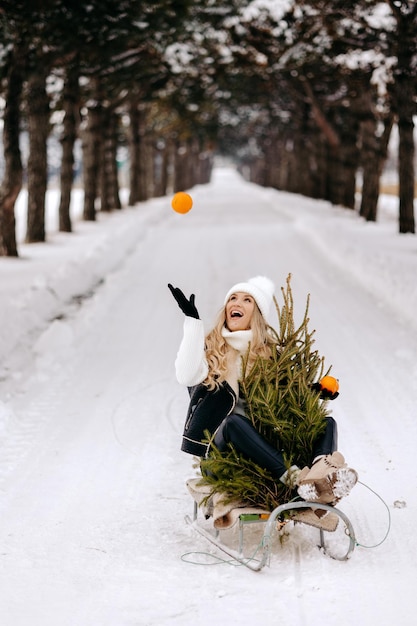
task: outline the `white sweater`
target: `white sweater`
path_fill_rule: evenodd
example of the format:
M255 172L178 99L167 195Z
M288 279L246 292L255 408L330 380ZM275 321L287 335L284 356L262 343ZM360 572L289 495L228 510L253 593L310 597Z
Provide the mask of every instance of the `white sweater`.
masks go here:
M205 354L205 337L204 328L202 320L186 316L184 320L183 331L183 338L178 351L175 363L176 376L179 383L190 387L199 384L205 380L208 374L208 365ZM236 331L232 332L224 328L222 333L226 341L233 349L228 355L228 371L227 380L238 397L238 378L240 374L241 362L240 357L245 353L252 338L252 330Z
M202 320L186 316L184 320L183 331L183 337L177 355L175 363L176 378L180 384L190 387L198 384L204 381L208 374L208 365L205 356L205 334Z

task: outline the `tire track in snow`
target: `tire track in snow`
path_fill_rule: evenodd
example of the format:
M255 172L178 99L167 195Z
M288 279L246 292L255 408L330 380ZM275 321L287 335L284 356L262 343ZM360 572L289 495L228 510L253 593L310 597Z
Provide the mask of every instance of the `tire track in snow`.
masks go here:
M42 381L36 373L32 373L32 378L24 386L21 391L21 398L16 399L9 413L7 421L0 435L0 489L4 490L4 486L11 474L19 470L20 466L24 467L27 456L34 448L36 443L43 437L48 438L47 426L52 420L57 419L57 411L63 393L68 389L69 379L64 375L55 373L53 385L47 380ZM31 395L32 399L29 409L26 402L26 394Z

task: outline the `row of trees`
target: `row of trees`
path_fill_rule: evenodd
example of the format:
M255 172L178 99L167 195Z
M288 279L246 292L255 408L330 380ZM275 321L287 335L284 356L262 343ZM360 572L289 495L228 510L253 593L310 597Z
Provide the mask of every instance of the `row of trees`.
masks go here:
M130 158L130 203L134 204L153 195L165 195L168 183L167 172L171 172L171 185L174 191L209 179L211 160L204 131L199 137L169 104L170 92L175 91L172 73L164 56L166 46L182 28L182 20L192 2L174 2L170 0L144 4L133 0L81 3L58 0L20 1L0 2L2 37L2 85L5 104L3 134L5 170L0 192L0 248L3 255L18 256L15 234L14 204L26 177L28 192L27 242L45 241L45 197L48 180L47 145L52 130L60 134L62 149L60 172L61 199L59 209L59 226L61 231L71 231L70 204L74 175L74 148L77 140L82 142L84 202L84 219L95 220L97 208L103 211L120 208L118 166L118 150L121 145L128 146ZM23 131L28 137L28 162L23 164L19 140Z
M307 0L287 3L256 3L259 9L255 14L248 11L235 29L235 37L252 51L253 65L257 65L258 80L266 87L260 90L265 100L256 113L250 103L239 103L246 114L247 133L241 133L241 137L255 137L250 151L247 145L240 146L242 157L254 182L328 200L351 208L355 207L355 191L360 173L362 180L360 215L369 220L376 220L380 178L387 155L388 144L393 124L398 125L399 135L398 169L399 189L399 232L415 233L414 208L414 155L413 118L416 114L417 60L417 3L413 0L360 1L353 3L337 0L329 2ZM274 13L271 7L285 4L287 8ZM240 132L244 114L239 115Z
M399 129L399 232L414 232L414 157L413 120L416 104L417 6L412 0L307 1L279 0L157 0L151 3L138 0L91 0L87 3L58 0L0 0L0 86L4 103L3 118L4 174L0 189L0 255L18 256L15 234L14 205L25 179L28 190L27 242L45 241L45 197L48 181L48 138L51 132L58 133L61 141L59 229L71 232L70 204L74 175L74 146L81 141L85 220L94 220L97 212L119 208L118 150L123 146L129 154L130 204L209 181L214 151L232 156L254 182L319 198L353 208L358 171L363 178L361 213L366 219L376 220L380 176L384 165L391 128L395 122ZM24 163L19 142L23 132L28 136L28 159Z

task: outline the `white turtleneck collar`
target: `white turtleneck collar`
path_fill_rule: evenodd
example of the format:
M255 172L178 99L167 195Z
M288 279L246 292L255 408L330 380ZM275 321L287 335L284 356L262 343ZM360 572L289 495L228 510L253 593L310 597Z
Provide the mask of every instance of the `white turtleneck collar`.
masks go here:
M247 351L249 344L252 341L253 335L252 329L246 330L231 331L226 327L222 327L222 335L226 341L232 348L236 350L240 353L244 353Z

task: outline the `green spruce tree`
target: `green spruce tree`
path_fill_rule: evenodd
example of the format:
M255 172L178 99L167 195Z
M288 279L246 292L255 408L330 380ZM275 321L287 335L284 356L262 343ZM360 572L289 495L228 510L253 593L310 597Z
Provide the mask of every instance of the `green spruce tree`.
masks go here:
M281 306L274 300L278 318L278 329L271 329L278 345L270 359L258 357L249 369L247 357L243 358L240 391L246 402L247 416L258 431L271 443L282 451L286 466L296 465L301 468L310 463L315 439L323 432L327 415L326 402L320 400L319 393L311 386L324 375L324 360L313 347L313 332L308 329L309 320L308 316L309 300L308 296L302 323L296 328L294 320L294 305L289 274L285 287L281 288L283 302ZM212 445L210 454L200 465L204 483L210 484L213 493L218 492L224 494L224 501L239 500L250 506L257 506L270 510L296 496L295 492L272 477L268 471L238 453L230 444L227 453L221 453Z

